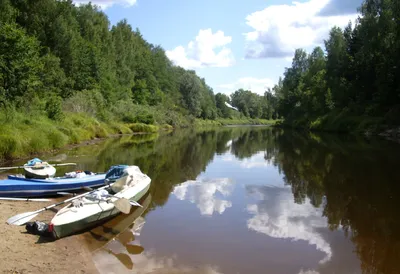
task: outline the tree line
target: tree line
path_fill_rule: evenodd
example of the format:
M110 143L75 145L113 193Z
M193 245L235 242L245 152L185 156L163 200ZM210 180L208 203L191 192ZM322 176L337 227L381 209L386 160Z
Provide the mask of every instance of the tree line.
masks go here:
M331 29L328 39L324 41L325 47L325 53L321 47L317 47L309 54L302 49L296 49L291 67L286 69L283 77L273 89L278 102L277 109L279 114L289 120L302 119L309 122L328 113L364 116L379 117L385 117L386 122L399 122L400 104L400 2L396 0L365 0L359 9L360 15L353 26L351 22L343 29L336 27Z
M360 9L360 16L354 26L350 23L344 30L334 26L325 42L325 51L319 46L309 54L303 49L296 50L291 67L286 68L284 75L272 89L268 88L263 96L240 88L229 96L220 93L216 94L206 81L193 71L176 66L169 60L163 48L146 41L140 31L123 20L111 26L108 17L98 7L91 4L75 6L71 0L2 0L0 4L0 105L3 110L26 110L32 112L44 113L50 118L56 120L62 119L64 111L85 112L104 120L116 118L128 122L139 120L146 123L154 123L153 111L162 112L157 117L165 123L173 124L182 117L190 117L207 119L244 117L271 119L284 118L288 121L298 119L309 121L329 113L378 116L397 121L400 113L400 55L399 2L394 0L365 0ZM229 108L225 102L237 107L239 111Z
M157 107L186 116L208 119L214 119L222 115L216 104L216 99L211 87L192 70L186 70L173 64L167 57L163 48L146 41L138 29L133 29L125 19L112 26L107 17L98 7L91 4L75 6L71 0L5 0L0 2L0 104L2 110L13 109L33 111L46 114L53 119L61 119L63 110L90 113L101 119L107 119L118 113L121 119L130 122L134 118L128 111L138 106ZM173 112L170 116L174 119Z
M241 109L241 113L227 107L224 102L231 102L230 98L223 94L215 95L212 88L192 70L187 70L172 63L161 46L147 42L140 31L132 28L125 19L112 26L108 18L97 6L90 4L75 6L71 0L5 0L0 2L0 106L6 117L8 112L25 110L31 113L42 113L54 120L62 120L64 111L77 112L84 112L103 120L119 119L126 122L135 122L154 123L153 111L162 112L158 116L163 123L174 124L183 117L190 117L214 120L219 117L229 118L245 116L257 118L262 116L259 107L255 110L246 108ZM247 100L248 94L244 94L239 100ZM231 99L235 104L236 96Z

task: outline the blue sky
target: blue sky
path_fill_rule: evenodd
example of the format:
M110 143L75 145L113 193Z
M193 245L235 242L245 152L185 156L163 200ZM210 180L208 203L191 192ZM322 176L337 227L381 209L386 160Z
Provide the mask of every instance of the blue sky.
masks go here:
M295 2L283 0L251 0L247 1L233 0L93 0L93 4L100 5L109 18L112 24L126 18L133 28L139 28L143 36L148 42L162 46L171 60L176 64L186 68L196 70L198 75L205 78L207 83L213 88L215 93L220 92L229 94L240 88L246 88L262 95L266 87L272 87L283 74L285 67L290 66L293 53L296 48L303 48L309 51L317 45L323 45L323 40L327 38L329 30L333 25L345 26L350 20L354 21L357 17L357 9L363 0L304 0ZM76 0L75 3L86 3L90 1Z

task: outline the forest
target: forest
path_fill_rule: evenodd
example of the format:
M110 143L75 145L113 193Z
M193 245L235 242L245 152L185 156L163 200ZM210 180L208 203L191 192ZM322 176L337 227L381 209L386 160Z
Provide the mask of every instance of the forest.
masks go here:
M250 119L265 117L261 112L249 111L243 114L226 106L224 102L230 102L230 98L222 94L215 95L212 88L192 70L187 70L175 65L168 59L162 46L150 44L138 29L134 29L125 19L112 26L107 16L99 7L90 4L75 6L71 0L2 0L0 4L0 123L2 127L0 134L0 158L14 158L41 151L59 148L66 144L75 143L112 134L139 132L154 132L161 128L167 129L197 125L213 125L241 123L266 123L263 119Z
M137 131L156 131L160 128L173 128L206 125L267 123L277 119L290 126L337 131L352 131L357 128L364 129L381 125L398 125L400 118L400 52L399 0L366 0L359 9L360 15L354 25L350 23L344 30L334 27L325 41L325 50L318 46L309 54L303 49L296 50L291 67L285 69L284 75L273 88L268 88L262 96L242 88L228 95L215 92L196 72L174 65L168 58L163 48L146 41L139 29L134 29L125 19L112 26L107 16L100 8L91 4L75 6L71 0L2 0L0 4L0 122L2 129L0 136L0 158L11 158L60 147L67 144L118 133L131 133ZM233 104L239 111L229 108L225 103Z
M363 130L369 127L376 127L382 124L391 125L400 125L400 1L394 0L365 0L359 10L360 14L355 24L350 23L343 29L336 27L332 28L327 38L324 42L325 52L321 47L317 47L309 54L302 49L297 49L293 58L292 66L286 69L283 77L273 89L273 93L278 103L277 110L279 114L285 118L285 123L295 126L336 131L352 131L358 129Z
M125 19L111 26L106 14L97 7L91 4L76 6L70 1L40 0L7 0L0 3L0 103L3 108L27 109L32 108L47 115L49 119L60 120L67 112L84 112L104 121L111 119L127 122L137 121L151 124L155 121L160 124L178 125L188 117L214 120L219 117L228 118L241 116L224 105L231 99L221 93L215 96L212 88L192 70L186 70L173 64L167 57L163 48L146 41L139 30L133 29ZM254 118L260 118L267 115L258 110L246 109L244 115Z

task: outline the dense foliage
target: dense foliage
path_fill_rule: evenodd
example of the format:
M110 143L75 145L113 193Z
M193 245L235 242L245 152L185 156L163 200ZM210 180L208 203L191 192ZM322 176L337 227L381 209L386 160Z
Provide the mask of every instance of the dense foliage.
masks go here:
M286 69L284 76L273 88L265 91L264 95L259 95L248 90L238 89L230 97L220 93L215 95L211 87L193 71L176 66L170 61L161 47L147 42L138 29L134 30L125 19L112 26L107 17L99 8L91 4L76 6L69 0L2 0L0 5L0 119L2 123L11 122L16 113L46 117L55 121L61 121L70 113L84 113L101 121L119 121L125 123L168 124L174 126L188 126L193 124L195 118L214 120L218 118L235 120L251 118L276 119L284 117L286 121L296 121L312 128L331 121L335 122L345 117L359 116L384 117L385 123L398 123L400 111L400 55L399 2L394 0L365 0L360 9L361 14L355 25L349 24L344 30L334 27L325 43L325 51L318 46L309 55L302 49L296 50L291 67ZM239 112L229 107L226 103L233 105Z
M23 109L35 115L46 114L50 119L59 120L63 118L62 112L83 112L102 120L118 119L127 122L140 122L151 123L155 122L173 124L180 123L182 119L190 116L194 118L215 119L221 111L217 111L213 90L194 72L173 65L161 47L150 44L143 37L139 30L133 30L126 20L122 20L112 27L107 17L97 6L90 5L75 6L71 1L39 0L6 0L0 2L0 104L4 107Z
M361 14L353 27L351 23L343 30L335 26L331 31L328 38L325 42L325 52L319 47L315 48L311 54L307 54L303 49L296 50L291 67L286 69L284 77L274 88L278 103L278 112L288 121L300 121L304 126L317 127L332 118L343 119L343 117L355 116L384 117L384 123L399 123L400 105L400 2L396 0L365 0L360 9Z

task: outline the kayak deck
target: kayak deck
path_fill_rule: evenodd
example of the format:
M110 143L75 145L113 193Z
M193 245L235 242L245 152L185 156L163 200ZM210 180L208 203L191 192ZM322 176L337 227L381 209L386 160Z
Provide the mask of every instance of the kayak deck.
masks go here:
M0 197L34 197L50 195L54 195L58 192L79 190L85 187L94 187L104 185L105 173L101 174L91 175L79 178L72 178L64 177L45 179L31 179L10 175L4 180L0 180Z

